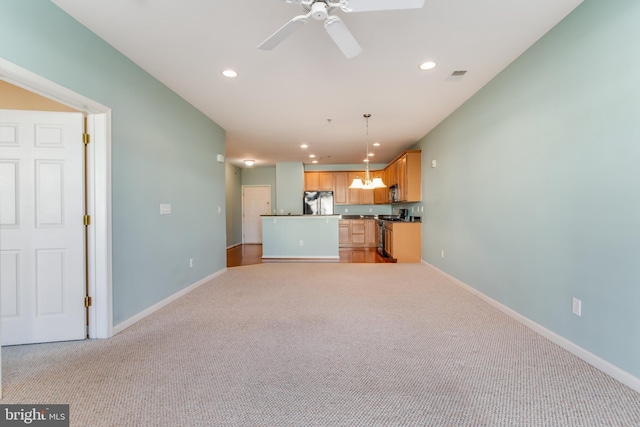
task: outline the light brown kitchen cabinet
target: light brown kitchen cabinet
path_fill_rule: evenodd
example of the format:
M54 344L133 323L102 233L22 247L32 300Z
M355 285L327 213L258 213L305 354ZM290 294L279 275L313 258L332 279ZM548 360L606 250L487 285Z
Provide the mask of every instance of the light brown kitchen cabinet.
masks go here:
M304 190L307 191L317 191L319 188L319 173L317 172L305 172L304 175Z
M371 205L375 203L375 190L373 189L363 189L362 192L362 204L369 205Z
M398 181L397 170L397 163L398 162L394 161L387 167L388 181L387 186L397 185Z
M416 202L421 201L421 151L417 150L411 150L401 157L401 161L398 166L398 184L400 192L400 201L405 202Z
M355 245L364 245L365 241L365 219L361 220L351 220L351 236L352 240L351 243Z
M339 220L338 228L339 230L339 246L351 246L351 220Z
M348 195L347 199L349 205L363 204L363 189L358 189L348 188ZM348 181L347 187L352 183L354 179L358 178L362 178L363 173L357 172L349 172L348 174L347 183Z
M389 195L388 182L385 171L381 170L382 171L376 171L372 172L372 178L381 178L387 187L381 188L377 188L373 190L374 196L374 204L385 204L389 203Z
M334 189L333 174L332 172L304 172L304 185L305 191L331 191Z
M395 222L385 221L385 252L399 263L421 263L421 223L409 222Z
M319 190L322 191L332 191L333 189L333 173L329 172L319 172Z
M353 219L351 220L339 220L339 247L376 247L376 220L372 219Z
M421 150L410 150L404 152L399 156L382 171L370 171L370 178L381 178L387 187L383 188L366 190L362 189L349 189L351 182L356 178L364 179L365 174L364 170L358 171L318 172L312 171L304 173L304 191L334 191L334 205L362 205L387 204L391 202L389 198L389 187L396 184L398 188L398 202L414 202L421 201Z
M372 247L376 247L377 245L376 239L377 235L377 221L373 219L365 219L365 245Z
M406 196L407 187L406 183L407 179L407 154L403 154L396 162L396 168L398 191L398 201L402 202L407 201L407 194Z
M348 176L347 172L334 172L333 175L334 204L348 204L348 187L349 185L348 180Z
M421 150L410 150L405 152L393 161L387 168L389 179L389 185L397 185L398 189L398 202L416 202L421 201Z

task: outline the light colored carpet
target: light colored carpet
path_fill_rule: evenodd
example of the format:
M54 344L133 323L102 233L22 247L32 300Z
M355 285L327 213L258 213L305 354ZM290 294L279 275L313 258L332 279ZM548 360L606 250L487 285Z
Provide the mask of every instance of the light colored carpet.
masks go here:
M3 347L5 403L70 403L72 426L510 426L640 426L640 395L531 331L455 285L426 265L376 264L262 264L234 268L109 340Z

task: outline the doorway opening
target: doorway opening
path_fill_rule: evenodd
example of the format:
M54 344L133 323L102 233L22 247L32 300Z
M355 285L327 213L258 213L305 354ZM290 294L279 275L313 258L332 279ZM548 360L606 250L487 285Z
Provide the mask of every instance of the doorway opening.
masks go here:
M112 317L111 208L111 109L10 62L0 58L0 79L19 87L84 113L87 118L87 128L91 141L87 148L87 211L91 218L91 225L87 237L88 275L88 292L93 303L89 308L88 318L89 322L88 338L107 338L113 335Z

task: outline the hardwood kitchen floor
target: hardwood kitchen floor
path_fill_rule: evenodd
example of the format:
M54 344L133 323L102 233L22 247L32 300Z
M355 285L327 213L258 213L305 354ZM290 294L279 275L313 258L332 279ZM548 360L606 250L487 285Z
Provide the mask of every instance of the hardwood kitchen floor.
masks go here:
M232 267L246 265L258 264L262 263L262 245L258 244L247 244L233 247L227 250L227 267ZM384 263L390 261L380 256L375 248L339 248L340 263Z

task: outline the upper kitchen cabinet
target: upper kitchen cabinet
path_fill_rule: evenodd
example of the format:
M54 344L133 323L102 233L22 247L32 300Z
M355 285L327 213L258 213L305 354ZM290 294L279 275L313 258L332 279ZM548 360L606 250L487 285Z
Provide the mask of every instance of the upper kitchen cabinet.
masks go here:
M417 202L421 201L421 150L411 150L403 153L388 167L390 178L390 185L398 185L398 202Z
M364 190L355 188L348 188L348 204L353 205L359 204L363 204L363 194ZM353 181L353 180L357 178L361 178L362 173L358 172L349 172L347 181L349 186Z
M304 190L307 191L314 191L319 189L319 173L317 172L305 172L304 175Z
M329 172L304 172L304 185L305 191L333 191L333 173Z
M362 204L369 205L374 204L375 194L375 190L373 189L367 189L363 190L360 190L363 192L362 203Z
M349 185L347 172L334 172L333 175L334 204L348 204L348 187Z
M373 171L371 174L372 178L381 178L387 187L381 188L377 188L373 190L374 200L375 204L389 204L389 192L388 185L389 187L388 180L386 170L382 170L380 171Z

